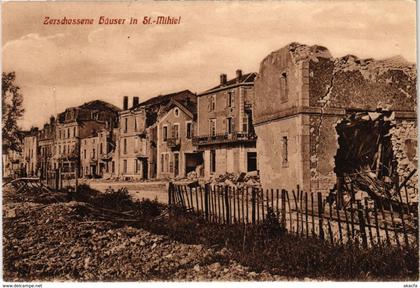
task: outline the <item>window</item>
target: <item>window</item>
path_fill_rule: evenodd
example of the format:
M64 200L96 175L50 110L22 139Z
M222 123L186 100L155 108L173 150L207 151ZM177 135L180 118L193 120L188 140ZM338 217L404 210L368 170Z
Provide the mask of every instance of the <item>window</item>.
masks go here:
M103 143L100 143L100 154L103 154Z
M167 133L168 135L167 130L167 126L163 126L162 135L163 141L166 141L167 139Z
M248 125L249 127L248 122L249 120L248 115L245 115L243 119L243 126L242 128L243 132L248 132Z
M283 165L287 164L288 162L288 140L287 136L283 136L282 139L282 161Z
M127 140L125 137L124 139L123 142L124 140L123 154L127 154Z
M59 150L58 148L59 151L59 154L61 154L61 145L58 146Z
M234 106L235 94L233 90L232 91L228 91L227 94L227 101L226 106L228 107L232 107Z
M172 138L177 139L179 138L179 124L174 124L172 127Z
M164 154L161 154L161 172L164 172Z
M86 159L86 149L84 149L84 159Z
M167 172L169 172L170 168L169 159L169 154L165 154L165 167L166 165L165 170Z
M134 128L136 132L138 129L137 121L137 117L134 117L135 123L134 121L134 125L135 127Z
M96 151L94 148L92 151L92 158L95 159L96 157Z
M210 173L215 173L216 169L216 151L214 150L210 150Z
M124 132L127 132L128 130L128 118L126 118L128 117L124 118L124 124L125 122L124 127Z
M175 108L174 111L175 116L178 117L179 115L179 109L177 108Z
M215 111L216 107L216 95L210 95L208 98L208 110L211 111Z
M227 118L226 119L226 132L229 134L233 133L233 118L229 117Z
M186 134L188 135L186 135L187 139L191 139L192 137L192 122L187 122L186 130Z
M138 159L134 159L134 161L135 173L138 173L139 171Z
M76 127L74 127L73 130L73 136L76 137Z
M70 138L70 128L68 128L67 131L67 138Z
M115 173L115 161L112 161L112 173Z
M284 103L288 101L288 86L287 73L285 72L281 74L280 81L280 88L279 90L281 103Z
M209 133L211 136L215 136L216 134L216 119L209 119Z
M123 160L123 173L127 173L127 160Z

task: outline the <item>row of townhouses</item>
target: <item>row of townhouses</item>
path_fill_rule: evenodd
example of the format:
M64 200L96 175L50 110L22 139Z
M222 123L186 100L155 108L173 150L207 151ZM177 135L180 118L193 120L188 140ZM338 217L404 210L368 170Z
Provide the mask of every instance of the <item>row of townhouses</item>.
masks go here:
M141 179L183 177L194 170L201 178L230 172L235 173L259 170L262 187L292 189L298 185L306 191L328 192L346 185L346 179L364 174L384 182L391 178L417 188L417 175L416 66L399 57L380 60L358 58L352 55L336 58L332 57L328 49L317 45L310 46L292 43L266 56L260 64L259 72L244 74L239 69L231 80L222 74L218 85L197 95L187 90L160 96L141 102L134 96L130 108L128 96L123 98L123 110L101 101L89 102L79 107L67 109L39 130L34 129L26 133L23 143L22 163L19 167L18 155L8 155L12 163L3 169L24 168L26 174L47 177L49 171L60 168L64 173L78 170L79 177L117 177Z
M9 165L9 171L3 171L4 175L15 173L20 169L20 173L29 176L37 176L44 179L57 170L72 177L136 179L173 178L186 177L192 170L199 176L206 177L218 174L253 171L257 170L256 149L256 139L252 124L252 102L255 73L244 74L238 69L234 78L228 81L226 73L221 75L219 85L197 95L188 90L158 96L142 102L137 96L132 97L132 102L127 95L123 97L122 109L100 100L89 102L77 107L71 107L54 117L40 129L34 128L26 132L23 141L22 161L18 166Z

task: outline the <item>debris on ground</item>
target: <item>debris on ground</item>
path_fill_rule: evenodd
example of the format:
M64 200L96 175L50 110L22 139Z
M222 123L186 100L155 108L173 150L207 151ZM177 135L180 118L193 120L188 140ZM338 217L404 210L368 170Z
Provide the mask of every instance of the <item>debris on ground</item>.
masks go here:
M14 197L13 189L6 189L4 208L3 235L4 261L3 273L5 281L69 281L129 281L165 280L169 281L184 280L192 281L215 280L223 281L254 280L270 281L279 280L288 280L284 277L274 276L265 272L257 273L230 259L226 248L219 250L201 245L184 244L173 240L166 236L157 235L136 227L130 220L141 217L142 213L134 213L132 204L125 202L125 191L109 191L104 197L83 189L77 193L85 192L84 201L79 201L82 196L73 193L71 201L62 198L54 203L43 203L34 197L20 198ZM139 203L144 211L147 203ZM110 210L110 204L114 204L115 208Z
M219 185L240 188L248 187L261 188L260 179L259 175L257 171L252 171L244 174L244 172L238 174L236 173L226 173L209 179L205 182L211 185Z

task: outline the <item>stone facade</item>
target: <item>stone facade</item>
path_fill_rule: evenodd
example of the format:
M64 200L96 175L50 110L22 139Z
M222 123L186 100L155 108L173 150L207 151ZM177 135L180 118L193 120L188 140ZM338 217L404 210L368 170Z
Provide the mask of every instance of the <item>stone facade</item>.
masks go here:
M55 118L51 117L49 122L44 125L42 130L39 131L38 135L39 157L40 175L42 179L46 179L48 171L51 171L53 166L52 159L54 148L55 127L56 125Z
M96 134L103 129L110 130L114 127L118 127L118 113L120 109L106 102L95 100L76 107L69 108L65 111L58 115L55 130L54 148L53 155L52 168L56 169L60 168L62 172L69 172L74 173L79 165L80 157L80 139L84 139ZM83 171L77 171L81 176Z
M148 179L148 168L147 164L148 154L146 134L146 112L143 106L139 108L120 111L120 125L118 133L117 149L118 155L118 168L119 174L123 177L129 177L135 179Z
M199 151L203 151L204 163L204 171L205 177L214 176L227 173L237 173L257 170L256 151L255 145L256 141L252 121L252 100L254 96L254 83L255 73L251 73L243 75L241 70L237 70L235 78L227 81L225 73L221 75L219 85L198 95L197 106L197 136L194 137L194 145L196 145Z
M372 112L395 111L395 132L404 122L411 127L416 127L416 75L415 66L398 57L384 60L360 59L351 55L339 58L333 58L327 48L319 46L309 46L293 43L267 56L261 63L259 74L255 81L254 123L258 138L257 146L262 183L265 188L281 188L292 189L298 185L306 191L319 191L327 193L336 183L335 162L338 146L336 126L344 118L359 111ZM282 165L286 157L289 165ZM410 141L414 142L416 137L412 137Z
M192 143L192 139L194 134L195 124L195 113L196 107L191 105L185 106L175 100L167 105L161 114L157 123L157 153L158 157L157 174L157 178L166 178L185 177L188 172L195 171L198 166L202 165L202 154L195 151L196 150Z
M98 148L99 140L98 134L93 136L84 138L81 139L80 150L80 167L81 171L80 176L83 177L96 177L100 175L98 164L99 152Z
M30 132L26 134L23 140L23 154L24 166L25 172L27 176L37 177L39 176L38 155L38 128L33 128Z

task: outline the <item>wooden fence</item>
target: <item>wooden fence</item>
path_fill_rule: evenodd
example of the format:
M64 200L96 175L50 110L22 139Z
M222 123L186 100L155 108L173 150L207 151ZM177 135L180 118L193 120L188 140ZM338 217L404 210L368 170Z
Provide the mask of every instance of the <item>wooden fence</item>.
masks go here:
M267 217L275 217L289 232L308 237L318 237L333 244L350 242L359 244L365 247L387 243L391 245L405 246L418 245L418 211L416 206L388 204L384 205L367 198L360 200L351 200L345 208L339 208L320 193L305 193L298 188L289 192L283 189L262 190L250 187L246 188L240 188L224 186L213 186L209 185L192 187L170 183L168 191L169 204L183 207L188 211L193 212L210 222L224 224L254 224L263 223Z
M76 189L77 183L76 172L60 172L58 169L53 171L48 171L46 176L45 183L48 188L55 190L63 190L61 189L72 187L70 188Z

